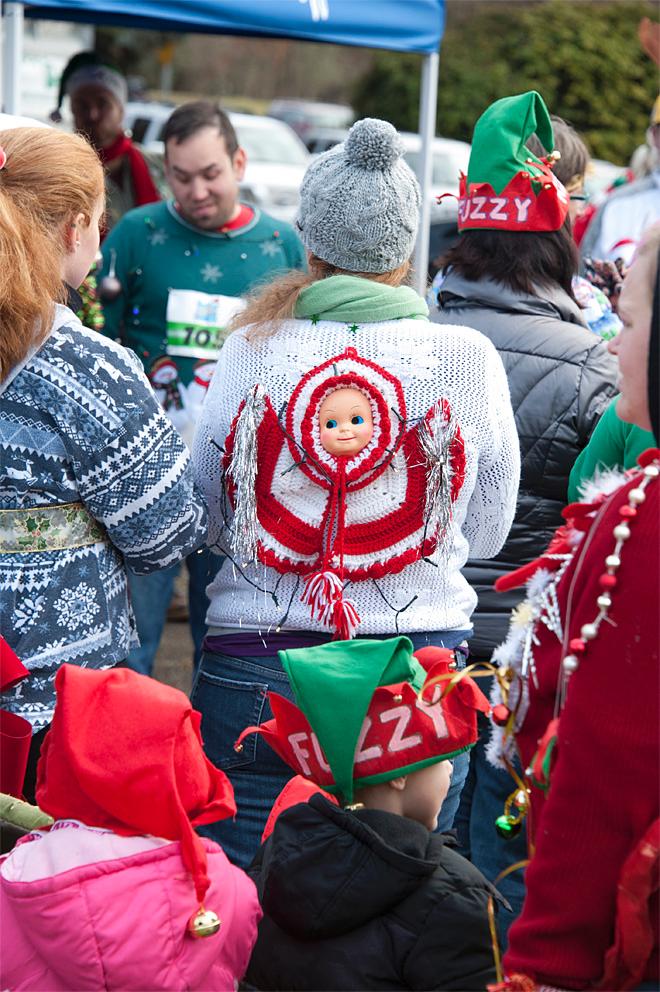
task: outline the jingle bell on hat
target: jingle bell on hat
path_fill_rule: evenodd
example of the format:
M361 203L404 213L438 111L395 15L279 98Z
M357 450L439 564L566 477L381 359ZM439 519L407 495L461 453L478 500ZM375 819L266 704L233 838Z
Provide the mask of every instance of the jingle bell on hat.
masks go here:
M127 669L91 670L63 663L55 677L56 703L52 723L43 743L37 773L36 793L39 807L55 819L76 819L93 828L113 831L124 837L149 835L180 843L181 877L191 879L191 907L198 907L194 915L180 920L183 933L199 939L217 933L222 925L218 915L204 904L210 885L206 847L194 828L236 815L233 787L224 773L213 765L204 752L201 734L201 718L183 692Z
M211 936L217 933L220 929L222 924L220 919L215 912L211 910L207 910L201 905L199 909L190 919L188 925L188 932L194 939L199 939Z

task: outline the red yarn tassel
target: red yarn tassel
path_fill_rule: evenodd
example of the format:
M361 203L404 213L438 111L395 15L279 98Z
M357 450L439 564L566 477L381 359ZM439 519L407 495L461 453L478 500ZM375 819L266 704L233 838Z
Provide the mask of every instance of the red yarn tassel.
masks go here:
M334 605L332 619L335 630L335 640L349 640L354 637L357 627L360 622L360 618L353 602L340 596L337 599Z
M325 624L331 618L336 600L342 596L342 584L338 576L330 571L324 571L311 575L307 578L301 598L302 602L310 607L312 616Z

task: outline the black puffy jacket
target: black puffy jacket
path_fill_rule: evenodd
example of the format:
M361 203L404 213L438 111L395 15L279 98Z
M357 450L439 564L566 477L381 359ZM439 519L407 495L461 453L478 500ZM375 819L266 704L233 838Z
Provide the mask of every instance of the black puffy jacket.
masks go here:
M246 978L248 986L264 990L482 990L496 977L486 909L490 894L496 903L500 898L478 870L448 846L449 838L429 833L422 825L403 817L377 810L344 811L317 793L309 802L297 805L280 814L271 837L263 845L248 872L256 883L264 914Z
M493 582L500 576L534 560L546 548L555 529L562 523L561 512L567 501L568 478L576 458L589 439L599 417L615 393L617 365L602 341L588 329L578 306L560 288L539 290L541 296L521 294L487 278L473 282L450 271L441 286L438 311L431 316L435 323L465 325L479 330L493 342L505 365L521 450L521 478L515 519L504 547L496 558L489 560L469 560L463 573L480 597L473 619L475 630L469 646L476 658L487 658L506 635L510 610L525 597L520 589L503 595L493 592Z

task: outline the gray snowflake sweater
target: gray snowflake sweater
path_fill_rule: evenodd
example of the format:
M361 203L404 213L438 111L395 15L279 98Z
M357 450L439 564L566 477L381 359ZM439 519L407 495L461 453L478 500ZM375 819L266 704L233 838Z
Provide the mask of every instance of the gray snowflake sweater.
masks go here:
M30 677L0 695L0 706L29 720L36 730L51 722L54 700L53 679L63 662L104 669L124 659L136 638L127 593L126 567L143 574L177 562L205 541L206 507L194 484L188 452L159 406L134 353L84 327L69 309L58 305L49 338L0 384L0 512L0 537L0 626L4 637L29 670ZM99 530L95 543L69 548L73 513L67 506L82 502ZM42 507L63 507L55 516L38 513ZM14 516L13 509L34 511Z

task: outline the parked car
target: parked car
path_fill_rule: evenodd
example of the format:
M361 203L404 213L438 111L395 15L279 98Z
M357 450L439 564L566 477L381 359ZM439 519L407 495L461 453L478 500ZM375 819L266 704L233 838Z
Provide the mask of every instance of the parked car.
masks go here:
M295 219L299 200L299 190L310 156L302 142L286 123L267 117L227 112L236 130L239 142L247 153L247 165L244 179L241 184L241 194L244 201L255 204L276 218L290 222ZM162 158L164 151L162 136L164 126L174 108L163 104L133 102L126 105L125 126L150 155Z
M351 107L346 105L311 101L287 99L279 99L272 102L267 111L268 115L285 122L292 127L309 148L317 132L321 129L348 129L355 120L355 113Z
M348 134L348 130L344 128L320 128L314 131L306 143L309 151L314 157L326 151L345 140Z
M431 191L432 197L431 224L456 222L458 206L457 200L459 189L459 172L467 172L471 146L467 142L437 137L433 141L432 152ZM419 175L421 145L421 136L415 133L401 132L404 145L404 157L415 173ZM438 203L436 198L443 194L452 194Z

